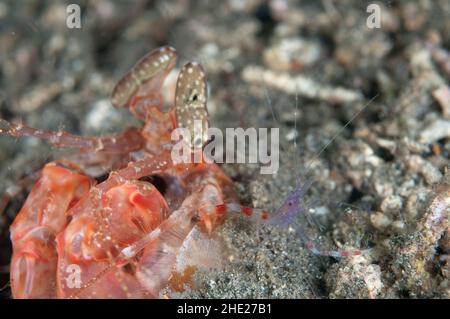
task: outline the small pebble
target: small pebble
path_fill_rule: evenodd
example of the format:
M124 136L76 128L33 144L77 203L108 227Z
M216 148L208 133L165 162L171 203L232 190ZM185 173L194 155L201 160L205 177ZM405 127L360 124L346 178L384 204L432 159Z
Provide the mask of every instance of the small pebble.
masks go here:
M390 218L381 212L378 212L370 215L370 220L373 226L378 229L381 230L385 230L392 222Z
M406 224L402 221L398 220L393 222L392 223L391 225L393 230L398 233L403 233L406 228Z
M390 195L383 200L380 207L383 212L388 213L395 213L402 209L403 203L402 199L400 196L394 195Z
M431 144L441 139L450 137L450 121L438 118L431 123L422 130L419 137L419 141L423 143L427 143Z

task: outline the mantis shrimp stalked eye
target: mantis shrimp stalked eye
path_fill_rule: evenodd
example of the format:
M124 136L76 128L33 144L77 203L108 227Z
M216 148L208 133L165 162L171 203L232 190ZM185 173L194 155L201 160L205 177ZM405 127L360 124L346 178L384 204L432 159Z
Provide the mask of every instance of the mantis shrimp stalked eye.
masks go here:
M187 128L191 133L192 141L185 141L192 147L196 149L202 148L208 139L207 130L209 128L207 108L206 109L207 94L206 77L203 69L200 64L191 62L185 65L178 76L175 99L175 109L176 119L179 126Z

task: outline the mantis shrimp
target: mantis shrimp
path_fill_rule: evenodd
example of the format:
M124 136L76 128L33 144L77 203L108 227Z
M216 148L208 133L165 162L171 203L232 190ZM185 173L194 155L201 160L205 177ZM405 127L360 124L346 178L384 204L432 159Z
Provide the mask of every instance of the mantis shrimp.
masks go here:
M159 297L159 293L176 275L209 264L203 260L197 261L186 254L198 246L214 246L212 232L223 218L221 211L210 208L224 203L239 206L231 181L217 165L203 162L195 164L174 164L171 159L171 133L175 128L184 127L190 128L193 121L200 121L205 128L209 125L206 104L206 76L200 64L192 62L185 64L178 76L174 105L168 112L162 112L163 102L160 90L165 78L176 64L176 51L170 47L163 47L147 54L119 81L112 93L111 102L115 107L127 107L138 118L146 122L142 129L128 129L123 134L99 137L83 137L61 131L51 132L1 120L0 133L18 137L32 136L47 140L54 146L79 149L82 156L78 156L76 163L65 160L49 163L42 169L42 174L11 226L11 236L13 251L10 274L12 293L14 298L132 298ZM100 183L84 173L85 169L99 163L115 167L106 180ZM164 194L144 178L159 175L168 186ZM79 278L71 283L66 279L75 270ZM200 135L200 147L207 141ZM199 152L198 145L192 149L192 153Z

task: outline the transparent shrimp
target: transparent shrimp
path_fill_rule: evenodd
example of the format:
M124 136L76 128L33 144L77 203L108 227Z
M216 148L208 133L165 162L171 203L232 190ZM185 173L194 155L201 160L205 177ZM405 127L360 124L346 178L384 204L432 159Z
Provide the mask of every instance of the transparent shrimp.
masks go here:
M323 256L329 256L337 258L356 256L370 253L371 249L337 250L326 250L319 248L308 235L303 226L296 221L297 215L303 215L309 218L309 206L304 200L304 196L312 184L312 182L304 183L305 177L311 168L312 162L318 158L345 129L358 115L374 101L377 96L376 94L372 99L367 102L364 106L351 117L348 121L331 139L315 156L310 165L306 167L305 173L298 177L296 185L293 191L284 199L283 203L273 214L269 214L267 210L225 203L212 207L203 208L213 212L218 215L222 215L226 213L236 213L250 217L254 220L269 224L275 226L285 228L291 227L294 229L306 248L316 255ZM272 114L275 120L274 110L271 107Z

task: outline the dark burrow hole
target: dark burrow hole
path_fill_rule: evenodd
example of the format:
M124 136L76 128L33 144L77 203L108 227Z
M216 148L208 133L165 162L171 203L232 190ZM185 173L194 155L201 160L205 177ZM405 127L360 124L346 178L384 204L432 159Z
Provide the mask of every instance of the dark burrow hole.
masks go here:
M162 177L157 175L154 175L150 176L145 176L140 178L139 180L142 181L150 183L155 186L162 195L164 195L166 191L168 186L166 180ZM104 182L104 181L108 178L109 174L104 174L96 178L97 182L100 183Z
M168 186L166 180L162 177L157 175L154 175L150 176L145 176L139 179L140 181L144 181L150 183L155 186L162 195L164 195L166 192Z
M95 178L97 182L97 183L101 183L107 180L107 179L109 175L109 173L106 173L102 175Z

